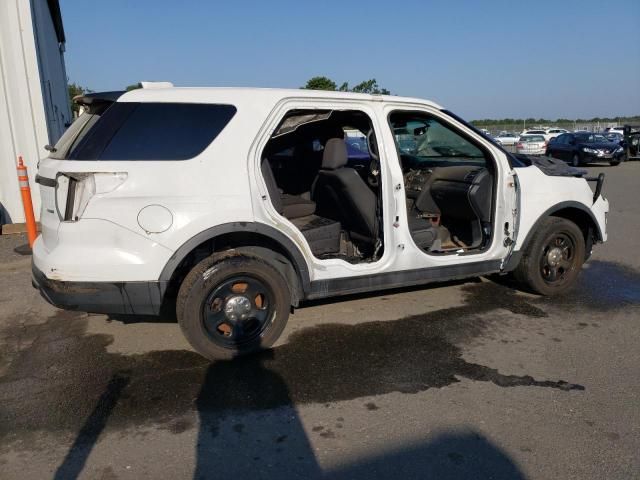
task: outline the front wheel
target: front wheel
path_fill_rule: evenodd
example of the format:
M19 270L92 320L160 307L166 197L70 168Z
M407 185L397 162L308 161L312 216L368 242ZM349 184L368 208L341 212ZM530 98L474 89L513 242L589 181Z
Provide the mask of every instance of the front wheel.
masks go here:
M184 280L179 290L176 307L178 321L185 337L197 352L210 360L229 359L270 347L279 337L286 325L290 309L290 294L286 281L277 269L260 258L231 251L212 255L196 265Z
M544 295L556 295L564 293L573 287L575 283L585 258L585 242L582 231L576 224L563 218L555 217L548 217L541 224L531 239L514 274L517 280L535 292Z
M620 160L612 160L614 161L610 161L610 165L612 166L616 166L620 164Z

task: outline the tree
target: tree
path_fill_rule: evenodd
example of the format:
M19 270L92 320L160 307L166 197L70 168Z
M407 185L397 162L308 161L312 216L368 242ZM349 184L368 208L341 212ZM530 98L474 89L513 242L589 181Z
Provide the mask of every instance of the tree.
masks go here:
M335 91L337 86L336 83L327 77L321 76L317 76L308 80L306 84L303 88L305 89L318 90L322 90Z
M140 83L137 83L133 84L126 86L125 90L128 91L134 90L137 89L142 88L142 86Z
M317 76L308 80L306 84L303 88L305 89L333 91L352 92L390 95L390 90L380 87L375 79L366 80L358 84L351 89L348 82L344 82L338 87L336 83L328 77L322 76Z
M362 93L379 94L389 95L390 91L384 88L380 88L375 79L371 79L362 82L356 85L351 91L356 92Z

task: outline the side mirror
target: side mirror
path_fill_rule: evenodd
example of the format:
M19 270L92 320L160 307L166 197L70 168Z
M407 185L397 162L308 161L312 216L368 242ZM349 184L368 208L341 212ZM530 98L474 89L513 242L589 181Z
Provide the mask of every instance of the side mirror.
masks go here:
M572 145L576 145L576 143L575 139L573 139L569 141L569 144Z

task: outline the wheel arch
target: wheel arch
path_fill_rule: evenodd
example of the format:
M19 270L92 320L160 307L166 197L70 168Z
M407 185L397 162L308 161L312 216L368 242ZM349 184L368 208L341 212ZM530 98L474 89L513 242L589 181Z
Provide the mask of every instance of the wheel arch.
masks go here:
M199 233L187 241L175 251L164 267L160 275L159 280L163 301L167 294L176 293L184 277L193 266L203 258L215 252L233 248L260 256L269 255L268 259L282 273L290 284L294 286L291 292L292 298L292 305L297 306L310 290L310 278L308 266L302 253L292 240L276 229L264 224L253 222L233 222L209 228Z
M587 256L590 255L591 247L594 241L598 242L603 240L602 232L598 223L593 213L586 205L576 201L565 201L555 205L543 212L529 230L519 251L525 251L528 247L533 235L539 228L542 221L551 216L564 218L576 224L582 231L585 239L585 243L587 247Z

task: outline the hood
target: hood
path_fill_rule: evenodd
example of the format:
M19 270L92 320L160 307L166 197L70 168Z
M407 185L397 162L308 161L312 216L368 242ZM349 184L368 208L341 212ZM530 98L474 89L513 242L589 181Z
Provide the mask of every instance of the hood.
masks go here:
M569 165L563 161L554 158L543 156L533 156L518 154L514 156L527 166L534 165L545 174L549 176L583 177L587 172L586 170L577 168Z

